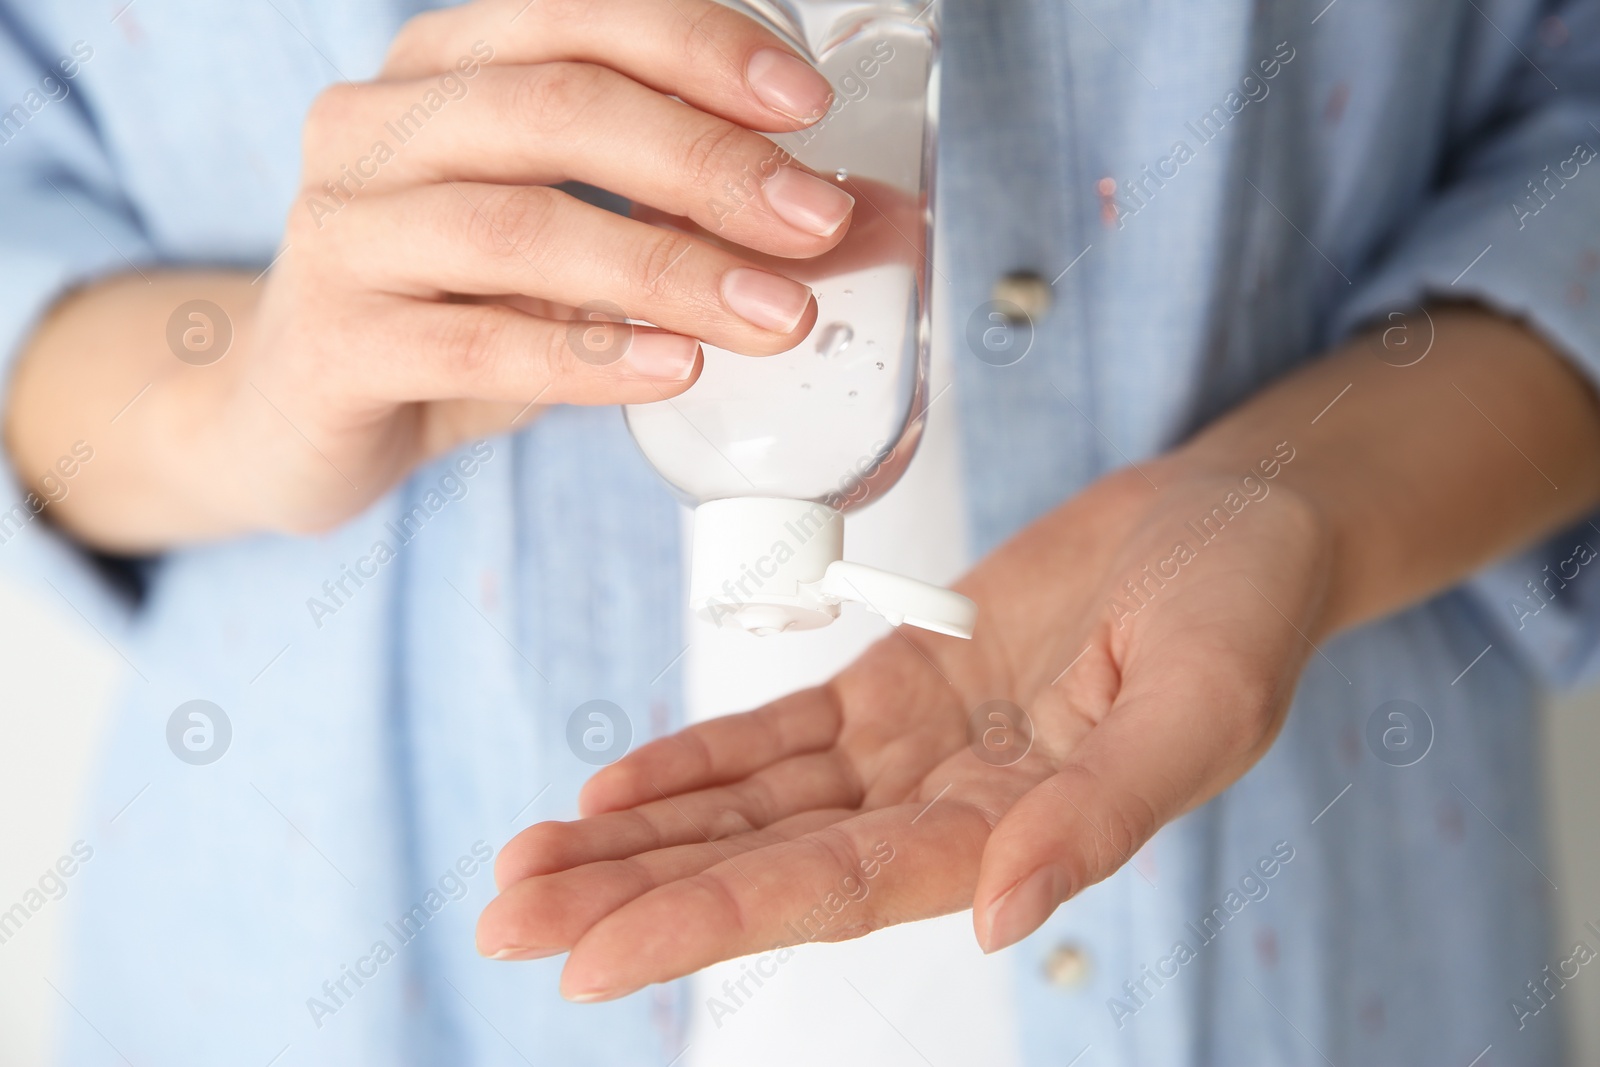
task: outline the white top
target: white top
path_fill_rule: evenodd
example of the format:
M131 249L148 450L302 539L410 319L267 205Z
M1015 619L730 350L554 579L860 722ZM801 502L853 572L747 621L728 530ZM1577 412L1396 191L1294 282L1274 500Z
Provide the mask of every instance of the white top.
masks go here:
M813 1067L820 1063L859 1063L882 1067L926 1067L927 1062L1012 1067L1019 1062L1009 963L982 954L973 935L970 912L894 927L853 942L802 945L782 964L770 955L733 960L697 974L685 1067ZM948 395L931 407L929 431L904 479L880 501L846 518L846 558L945 585L968 567L962 481L955 426L956 406ZM693 721L752 708L772 698L825 680L889 630L886 622L864 610L847 604L840 618L823 629L761 637L715 627L690 615L686 676L687 715ZM939 397L946 363L936 351L933 396ZM749 997L723 987L743 977ZM746 976L751 968L761 971L760 986Z

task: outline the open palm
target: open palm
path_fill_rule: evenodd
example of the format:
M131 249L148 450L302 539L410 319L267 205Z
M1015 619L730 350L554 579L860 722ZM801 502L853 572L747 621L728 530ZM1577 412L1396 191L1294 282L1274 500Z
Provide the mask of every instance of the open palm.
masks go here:
M534 825L505 846L495 870L501 892L479 919L478 947L497 958L528 959L570 951L561 988L573 1000L607 999L726 959L809 940L842 940L886 926L972 907L978 940L989 951L1014 942L1038 927L1060 902L1115 871L1164 823L1222 791L1260 757L1275 735L1317 631L1329 556L1328 537L1313 508L1271 481L1185 474L1175 463L1113 474L1027 528L983 562L958 587L981 607L977 638L969 643L903 628L880 641L826 685L653 742L596 775L582 793L583 820Z

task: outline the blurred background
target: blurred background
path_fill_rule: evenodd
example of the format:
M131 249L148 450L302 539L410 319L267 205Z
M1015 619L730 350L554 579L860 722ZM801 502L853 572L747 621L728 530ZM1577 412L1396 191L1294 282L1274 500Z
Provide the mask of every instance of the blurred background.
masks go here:
M78 800L96 752L121 661L61 600L51 601L0 578L0 677L7 679L0 703L0 784L0 909L19 899L78 837ZM1559 917L1551 960L1570 956L1573 943L1589 920L1600 924L1600 835L1595 832L1600 807L1600 690L1551 701L1543 741L1547 769L1545 804L1550 817ZM62 900L50 903L0 946L0 1067L34 1067L49 1062L50 1024L63 1005L48 981L58 973L55 951L72 899L70 890ZM1600 977L1586 970L1562 992L1574 1066L1600 1064Z

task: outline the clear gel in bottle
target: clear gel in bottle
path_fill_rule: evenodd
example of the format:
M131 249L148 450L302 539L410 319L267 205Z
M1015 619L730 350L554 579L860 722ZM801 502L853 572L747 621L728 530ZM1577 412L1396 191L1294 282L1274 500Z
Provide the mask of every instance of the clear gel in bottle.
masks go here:
M949 590L843 560L844 512L882 494L898 480L916 449L927 404L930 328L928 306L939 63L937 13L932 4L850 0L722 0L769 28L815 65L834 87L835 99L827 114L808 129L771 138L799 162L837 181L856 201L848 234L836 248L815 259L774 261L773 268L812 287L819 315L808 338L775 357L747 357L705 345L703 374L678 398L625 408L627 424L646 457L683 500L695 507L690 593L694 611L712 622L761 634L819 627L837 617L842 601L859 602L887 619L970 638L977 611L971 601ZM738 211L742 197L759 196L759 176L744 189L730 185L724 210Z

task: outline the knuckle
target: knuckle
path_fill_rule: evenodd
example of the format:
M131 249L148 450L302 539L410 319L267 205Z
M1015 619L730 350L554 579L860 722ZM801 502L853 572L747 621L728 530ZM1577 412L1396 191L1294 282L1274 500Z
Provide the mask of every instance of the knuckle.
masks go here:
M1063 787L1079 796L1104 798L1103 802L1079 805L1077 813L1083 817L1075 836L1082 846L1075 850L1090 867L1082 873L1085 883L1073 887L1075 891L1104 879L1130 861L1160 827L1161 819L1155 807L1144 797L1122 790L1111 792L1101 776L1086 766L1074 765L1061 771L1079 780Z
M1110 861L1101 868L1108 871L1118 868L1131 860L1133 856L1154 834L1159 827L1160 820L1154 808L1140 796L1128 795L1110 813L1105 832L1115 854L1106 858Z
M845 911L831 922L812 939L824 943L837 943L857 939L875 932L885 924L871 912L850 910Z
M688 776L697 781L714 774L716 769L716 758L702 731L690 728L671 738L677 750L674 754L684 764L688 771ZM665 746L666 739L662 739Z
M548 237L562 194L545 186L512 187L498 192L480 204L474 205L467 220L465 237L470 248L496 259L528 260Z
M506 323L504 315L489 307L481 307L446 317L446 323L441 326L436 348L444 370L451 380L466 383L481 383L493 377L499 365Z
M432 42L438 39L441 19L445 13L431 11L421 13L411 18L404 23L394 39L386 57L385 68L408 71L418 68L432 52Z
M585 368L586 361L578 359L577 346L581 345L581 339L575 338L573 330L569 327L549 330L544 335L540 350L536 353L546 373L546 384L553 385ZM623 768L616 772L622 782L627 783L639 777L632 768Z
M302 156L305 168L309 171L321 161L333 158L339 146L348 139L351 126L356 122L366 93L361 86L341 82L328 85L316 95L309 106L302 129Z
M754 831L760 824L752 821L745 813L733 808L727 808L714 812L704 830L709 840L723 840L739 836Z
M726 921L729 928L737 935L742 935L750 929L750 923L740 892L732 882L732 864L725 860L708 870L688 880L685 884L690 890L698 890L710 903L714 913L720 914Z
M738 803L738 814L750 829L768 826L774 821L778 806L769 784L762 779L752 778L731 787L731 793Z
M642 291L652 293L660 291L666 284L670 273L679 268L694 246L694 241L686 235L663 229L659 229L643 238L635 254L632 270L634 284Z
M696 134L685 147L683 159L684 173L694 188L702 190L719 186L722 180L734 177L748 133L735 125L719 120L712 120L705 129Z
M588 63L568 62L553 62L532 67L517 83L512 93L511 106L518 119L525 122L529 116L549 132L558 133L572 126L587 114L604 92L609 80L603 69Z
M836 826L830 826L814 832L810 837L812 843L823 850L831 861L835 869L832 873L836 879L840 877L855 875L858 870L858 865L862 858L859 854L854 840L848 833Z
M325 134L330 131L337 130L347 125L356 113L364 91L362 87L353 83L337 82L329 85L319 91L310 104L305 123L307 134Z
M797 924L810 935L809 941L836 942L854 939L870 933L887 923L879 907L868 895L854 896L851 885L861 885L860 864L862 857L858 854L854 840L845 832L834 826L809 835L808 839L826 852L833 865L829 873L828 891ZM847 909L829 905L829 897L839 896L850 901Z
M647 859L636 856L629 856L612 862L610 869L613 877L630 886L634 893L641 896L661 885L660 875L650 865Z
M693 68L709 61L719 67L727 65L727 44L738 30L747 28L751 25L747 19L710 0L705 0L686 11L680 10L682 27L676 43L679 51Z
M628 809L616 813L618 825L623 826L632 839L640 841L644 850L653 850L667 847L676 842L676 834L688 822L679 811L663 812L656 803L648 806Z

